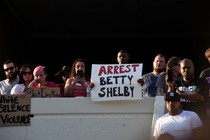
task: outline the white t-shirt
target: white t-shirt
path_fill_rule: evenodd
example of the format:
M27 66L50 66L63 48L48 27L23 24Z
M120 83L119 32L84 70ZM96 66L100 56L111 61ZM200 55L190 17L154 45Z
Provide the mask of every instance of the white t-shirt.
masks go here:
M157 119L154 130L153 136L155 137L159 137L161 134L168 133L173 136L176 140L183 140L188 139L191 135L193 129L196 128L203 126L203 125L200 119L196 113L192 111L188 111L184 110L180 114L175 116L169 115L169 113L164 114L164 115Z
M19 76L17 76L16 80L11 84L9 81L9 79L7 79L0 81L0 94L4 95L5 94L11 94L11 90L19 81Z

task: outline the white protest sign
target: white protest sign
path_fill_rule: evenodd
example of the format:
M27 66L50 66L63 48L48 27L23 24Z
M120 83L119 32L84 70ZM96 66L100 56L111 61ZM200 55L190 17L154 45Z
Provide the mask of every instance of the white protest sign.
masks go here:
M91 100L93 101L97 101L118 100L141 100L142 98L142 88L138 82L137 84L137 80L142 76L142 64L102 64L104 65L96 64L92 64L91 76L91 80L94 84L94 88L91 91Z

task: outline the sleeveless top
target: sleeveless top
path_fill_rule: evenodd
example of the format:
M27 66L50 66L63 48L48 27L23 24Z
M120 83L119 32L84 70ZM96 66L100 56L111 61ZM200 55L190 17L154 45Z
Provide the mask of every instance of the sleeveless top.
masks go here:
M76 83L73 90L73 96L76 97L87 97L87 93L86 90L90 83L91 82L85 82L85 87L79 83Z

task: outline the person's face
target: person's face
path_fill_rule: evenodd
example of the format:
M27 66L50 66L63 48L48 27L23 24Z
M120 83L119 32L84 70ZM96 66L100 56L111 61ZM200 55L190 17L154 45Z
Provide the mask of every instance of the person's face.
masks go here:
M5 77L6 75L7 79L12 80L16 78L18 74L18 70L17 67L15 67L13 63L7 63L9 64L5 64L4 63L3 68L5 72Z
M127 53L123 53L119 52L117 56L117 60L118 64L127 64L129 61L129 55Z
M210 63L210 56L208 56L206 57L209 63Z
M82 70L84 74L85 72L85 64L82 62L77 62L75 66L75 70L77 73L78 70Z
M205 56L209 63L210 63L210 49L208 48L205 53Z
M181 70L180 69L180 61L178 64L174 65L174 70L178 76L179 73L180 75Z
M31 82L33 79L32 73L30 69L29 68L25 68L27 69L23 72L22 71L23 75L23 80L26 82Z
M194 77L194 67L192 63L188 61L184 61L180 63L181 74L183 78L185 81L189 81L193 79Z
M44 73L43 69L41 72L37 73L34 77L37 81L37 82L42 84L43 83L44 83L47 77L47 75L48 74Z
M165 58L164 57L156 56L153 62L153 69L157 72L159 73L164 71L166 66Z
M180 61L179 63L173 66L173 70L175 72L173 72L175 80L181 72L180 65Z
M179 113L181 109L181 105L180 101L166 101L166 106L169 113L169 114L174 115L180 114Z

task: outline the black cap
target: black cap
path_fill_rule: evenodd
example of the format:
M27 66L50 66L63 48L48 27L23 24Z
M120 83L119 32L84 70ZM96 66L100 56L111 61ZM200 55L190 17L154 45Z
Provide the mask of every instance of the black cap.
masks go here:
M165 101L180 101L180 95L178 93L174 92L167 92L165 95L165 99L164 97Z
M66 65L64 66L63 66L61 70L54 75L57 77L59 77L65 75L65 73L69 72L70 74L71 68Z

